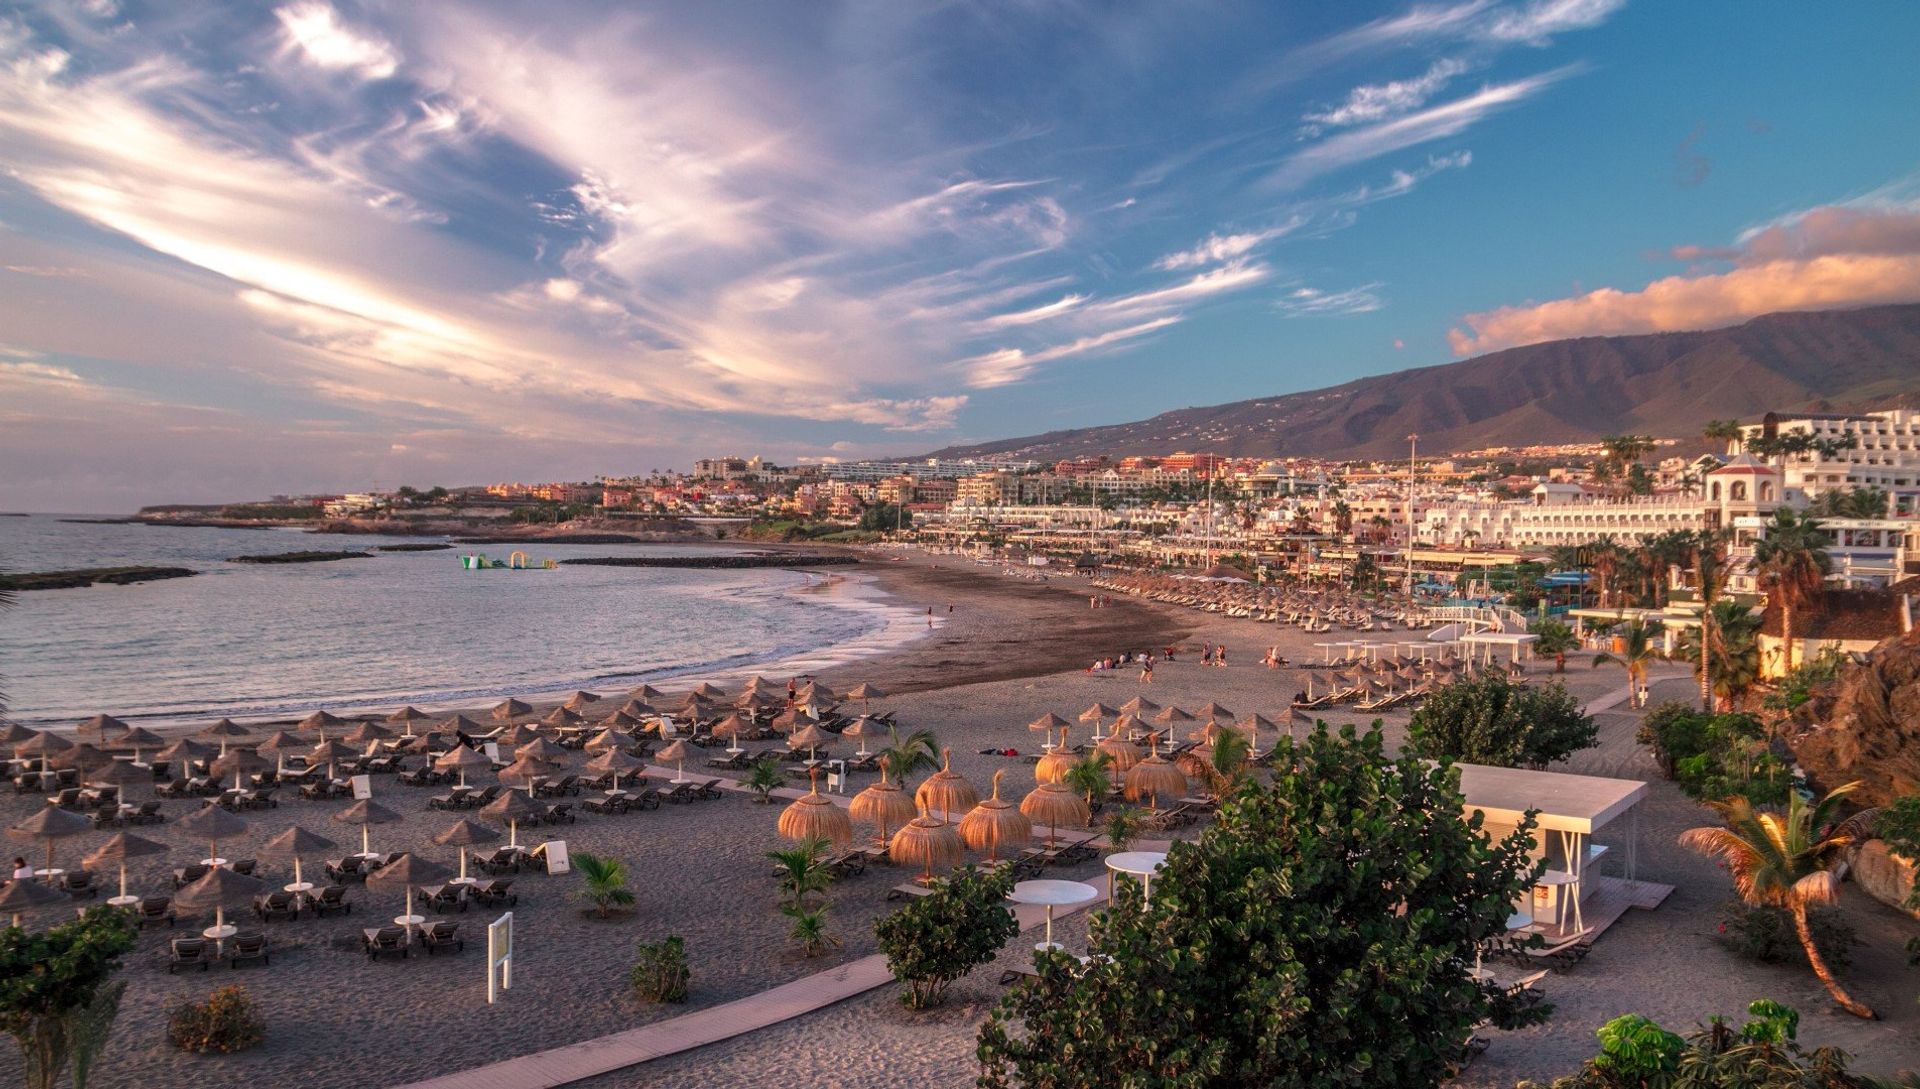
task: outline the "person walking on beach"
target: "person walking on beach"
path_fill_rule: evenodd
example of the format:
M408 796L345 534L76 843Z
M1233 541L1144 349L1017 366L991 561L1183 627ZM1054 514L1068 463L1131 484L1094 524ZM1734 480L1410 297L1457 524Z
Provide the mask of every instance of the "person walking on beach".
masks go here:
M1219 668L1225 668L1227 664L1227 649L1223 644L1215 648L1215 666Z
M934 610L932 606L927 607L927 626L930 630L934 625Z
M1153 680L1153 667L1154 663L1151 654L1144 654L1141 659L1141 669L1139 677L1142 683L1151 684Z

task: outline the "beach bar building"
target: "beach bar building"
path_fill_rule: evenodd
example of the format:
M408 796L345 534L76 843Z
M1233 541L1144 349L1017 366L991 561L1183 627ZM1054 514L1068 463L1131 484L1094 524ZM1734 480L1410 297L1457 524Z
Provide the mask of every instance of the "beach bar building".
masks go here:
M1532 856L1546 864L1531 893L1531 903L1516 906L1517 911L1531 916L1535 925L1550 933L1597 935L1630 908L1655 909L1672 891L1672 887L1636 880L1638 808L1649 792L1647 784L1639 781L1460 763L1461 788L1467 814L1481 812L1486 833L1497 840L1517 828L1530 811L1536 816ZM1601 869L1617 869L1623 876L1604 875Z

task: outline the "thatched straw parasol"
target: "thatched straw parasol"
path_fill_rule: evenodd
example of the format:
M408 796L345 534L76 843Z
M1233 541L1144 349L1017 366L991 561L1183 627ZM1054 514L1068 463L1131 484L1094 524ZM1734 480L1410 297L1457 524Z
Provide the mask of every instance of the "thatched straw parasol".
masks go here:
M582 690L575 690L561 706L574 711L580 711L589 705L601 701L601 696Z
M1062 822L1083 826L1090 820L1090 810L1084 798L1063 783L1040 783L1021 800L1019 811L1033 820L1046 822L1049 827L1048 847L1053 847L1057 837L1057 828Z
M624 748L630 743L631 737L617 729L609 727L596 734L585 742L583 746L584 751L595 754L611 750Z
M628 732L642 725L642 720L624 710L616 710L614 713L599 721L598 725L605 729Z
M1119 710L1124 714L1133 716L1137 718L1150 716L1160 710L1160 705L1143 697L1137 696L1122 704Z
M117 740L131 729L128 724L110 715L100 714L86 719L75 728L76 735L90 736L100 743Z
M261 854L270 857L290 857L293 862L295 880L293 886L305 886L302 870L301 856L328 850L338 846L334 841L295 825L269 840L261 849ZM286 891L307 891L301 887L291 887Z
M918 812L901 785L890 781L883 764L881 780L857 793L850 802L849 813L852 818L875 824L880 842L885 843L888 839L888 827L897 827L912 819Z
M673 785L680 785L689 781L684 775L684 761L690 753L690 747L684 739L677 739L668 745L657 754L661 760L674 760L676 767L675 777L671 781Z
M403 727L403 734L409 737L413 736L414 728L418 723L430 721L432 717L425 712L409 704L385 716L385 722Z
M958 830L951 824L931 816L923 809L919 815L895 832L889 844L889 856L893 861L909 865L920 864L924 868L920 878L924 881L931 878L934 867L949 871L964 859L965 844Z
M366 881L369 887L390 888L397 885L405 887L406 905L402 918L408 920L404 924L410 931L419 917L413 912L413 891L418 886L444 884L452 874L449 869L440 864L409 853L403 853L397 858L369 874Z
M829 747L837 740L836 736L825 731L816 724L811 724L787 736L787 741L790 751L804 748L808 750L809 763L817 759L817 750L822 747Z
M500 838L497 832L468 818L462 818L433 837L433 842L437 845L455 847L458 858L458 881L463 884L467 882L467 856L466 847L496 842Z
M951 769L951 747L943 749L943 767L921 783L915 793L916 805L930 812L940 812L944 821L955 811L963 813L979 802L978 792L969 781Z
M1063 730L1061 746L1052 746L1040 757L1035 766L1036 782L1063 782L1068 770L1075 764L1075 757L1065 746L1065 734Z
M463 735L473 736L485 733L485 728L479 723L462 714L456 714L441 722L437 728L440 732L451 733L457 736Z
M1211 721L1222 720L1231 722L1235 716L1233 712L1217 702L1211 701L1201 707L1197 713L1198 717L1205 721Z
M532 759L556 765L565 763L571 755L569 750L545 738L538 737L517 747L515 751L516 760Z
M642 685L630 690L627 694L630 700L642 702L649 702L659 699L664 693L650 685L643 683Z
M375 824L391 823L400 820L399 814L387 809L367 798L356 802L344 810L332 814L330 819L339 823L361 826L362 831L362 857L371 856L370 843L370 827Z
M153 779L150 769L121 760L112 760L86 776L87 783L93 786L110 785L120 789L122 800L126 795L125 787L143 784L152 785Z
M753 693L768 688L777 687L775 683L762 675L753 675L742 686L743 692Z
M800 688L796 693L795 699L798 704L806 706L816 706L820 704L837 702L838 697L829 687L816 681L812 681Z
M1030 842L1032 833L1031 821L1015 804L1001 799L999 793L1001 779L1005 772L1001 769L994 772L991 796L978 804L962 818L958 830L965 844L974 850L987 850L989 862L997 861L997 848L1003 844L1024 846Z
M605 750L585 765L585 770L596 775L612 775L613 781L612 790L617 792L619 788L619 778L624 775L629 775L646 767L645 761L633 755L623 748L613 747Z
M210 775L221 780L230 774L233 778L233 790L243 790L245 777L263 772L273 766L265 759L248 750L236 748L216 759L210 769Z
M328 730L343 728L347 721L325 710L317 710L300 720L297 725L300 730L317 732L321 741L325 741Z
M219 848L221 842L235 839L247 834L250 828L249 822L220 806L210 803L176 822L174 827L194 839L209 842L208 858L202 860L203 864L216 867L224 865Z
M738 742L741 736L754 730L751 722L741 715L733 714L724 717L714 724L711 730L713 737L727 739L729 743L727 750L730 754L737 754L745 750Z
M870 700L886 698L887 693L879 687L870 683L863 682L848 691L845 696L849 699L857 700L861 703L863 712L870 711Z
M103 767L112 762L113 758L90 743L78 742L51 757L51 766L62 769L71 768L83 771L89 771Z
M442 771L453 770L458 774L458 785L463 788L467 786L466 775L469 770L477 771L492 767L492 762L484 753L465 745L457 745L434 761L434 767Z
M177 911L193 914L212 909L215 913L216 950L221 950L228 930L224 920L224 912L229 909L244 909L267 887L263 880L238 873L225 867L215 866L200 878L174 894L173 906Z
M256 753L275 758L276 764L276 773L285 773L285 756L290 753L301 753L308 749L307 742L282 729L273 733L256 747Z
M517 824L519 820L532 818L543 811L534 805L527 796L513 790L508 790L479 810L479 815L493 821L507 824L510 830L509 845L517 848Z
M530 705L515 698L509 698L494 706L490 711L490 715L495 721L506 722L530 714L532 710Z
M45 806L8 828L8 837L24 841L43 841L46 845L46 870L54 869L55 845L58 840L82 834L91 830L93 822L78 813L52 806Z
M1056 714L1050 712L1028 723L1028 729L1032 732L1044 733L1045 737L1043 744L1043 749L1048 752L1052 752L1054 748L1052 736L1052 730L1062 730L1068 727L1069 723Z
M659 714L658 709L652 704L638 700L630 700L621 707L620 712L638 721Z
M540 720L545 724L554 727L574 727L582 724L587 720L576 711L565 706L555 708Z
M1096 750L1108 757L1111 771L1116 775L1123 774L1141 761L1144 755L1141 747L1128 739L1123 732L1116 728L1115 732L1097 743Z
M355 759L359 754L354 750L336 740L328 740L320 743L308 752L307 759L310 765L327 764L329 779L336 778L336 764L342 761Z
M1156 753L1150 754L1125 773L1125 795L1130 801L1148 801L1150 808L1156 808L1160 797L1181 797L1188 788L1187 778L1177 767Z
M818 769L811 776L811 790L784 809L778 818L777 829L781 837L794 841L820 840L832 843L836 849L844 849L853 839L853 829L849 813L818 793Z
M840 732L842 737L854 737L860 739L861 745L856 755L863 759L870 755L866 742L869 737L881 736L887 732L871 715L862 714Z
M232 741L251 737L251 732L227 718L223 718L196 732L196 737L219 741L221 755L225 755Z
M705 699L715 700L724 698L728 695L725 690L709 682L703 682L692 690L692 694Z
M72 748L75 744L56 734L49 732L38 732L15 746L15 756L25 759L39 757L42 772L46 771L50 765L51 758Z
M527 790L530 795L535 783L550 776L553 770L551 764L529 756L520 756L496 774L499 782L511 788Z
M24 923L23 917L29 912L72 903L71 897L66 893L40 881L12 880L0 886L0 914L6 914L10 919L10 925L15 928L22 928Z
M1093 739L1096 743L1105 736L1102 725L1105 720L1110 718L1117 719L1121 712L1101 702L1096 702L1077 716L1081 722L1092 722L1094 726Z
M0 723L0 746L15 747L37 736L39 732L12 722Z
M496 740L499 745L511 748L515 748L533 743L541 737L538 731L528 724L519 724L509 727Z
M787 734L811 725L817 725L819 720L797 707L773 717L769 724L772 729L781 734Z
M396 734L388 728L371 721L361 723L342 738L345 743L362 747L393 738Z
M121 831L84 857L81 864L88 869L96 869L111 865L117 866L119 875L119 892L116 899L123 903L133 902L127 892L126 863L130 859L163 855L172 849L167 845Z

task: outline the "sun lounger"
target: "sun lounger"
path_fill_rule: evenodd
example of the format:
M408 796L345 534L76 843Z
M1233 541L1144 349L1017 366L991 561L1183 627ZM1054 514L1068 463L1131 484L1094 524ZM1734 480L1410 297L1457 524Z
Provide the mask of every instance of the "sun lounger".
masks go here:
M228 961L230 969L236 968L243 963L256 961L263 965L270 965L266 935L257 931L241 931L234 936L228 952Z
M723 797L723 792L719 785L724 781L716 778L707 781L697 787L695 792L698 797L703 799L716 800Z
M578 822L576 817L571 811L573 803L560 803L548 807L540 819L545 823L550 825L559 824L572 824Z
M323 917L333 914L351 914L352 904L345 899L346 890L344 886L335 884L322 887L317 894L310 895L307 902L309 907L319 916Z
M464 948L464 940L458 936L458 923L444 921L436 921L422 931L422 941L430 956L443 952L461 952Z
M358 856L351 855L340 859L325 861L324 870L329 880L338 883L349 881L365 881L368 874L364 859Z
M232 861L229 866L234 872L246 876L253 876L258 864L255 859L247 858Z
M397 956L404 960L408 957L407 931L397 925L378 928L370 928L363 930L363 949L370 960L376 960L382 956Z
M1582 932L1542 948L1530 948L1525 950L1525 955L1535 961L1548 961L1555 970L1567 971L1578 965L1592 950L1592 943L1588 938L1589 932Z
M135 812L123 818L123 823L136 824L156 824L163 823L165 818L161 811L162 803L158 800L149 800L142 803Z
M511 891L513 882L509 880L490 880L473 887L472 896L477 902L491 907L511 906L517 903L517 894Z
M835 878L854 876L864 873L867 861L864 853L857 850L849 850L824 861L824 865L828 873Z
M932 894L935 889L912 882L894 886L886 895L885 900L893 901L911 897L919 897Z
M1000 985L1004 987L1024 983L1040 976L1036 968L1031 962L1022 962L1014 965L1004 970L999 978Z
M203 864L196 863L184 867L176 868L173 872L173 882L176 889L182 888L198 880L207 874L209 867Z
M294 893L275 891L264 895L256 896L253 905L256 916L263 922L280 921L291 921L297 918L299 905Z
M697 789L694 783L688 782L676 786L671 790L659 796L664 801L679 804L689 803L698 799Z
M454 884L445 884L431 890L426 897L426 904L430 909L440 912L460 911L464 913L469 905L462 886Z
M140 928L163 923L170 927L174 924L176 916L172 909L170 897L148 897L140 900L136 907L136 922Z
M170 975L188 967L197 967L203 972L209 967L208 943L204 938L173 938L169 944L167 968Z
M521 867L521 853L512 848L498 848L489 855L473 853L470 860L487 874L496 874L510 872L518 873Z

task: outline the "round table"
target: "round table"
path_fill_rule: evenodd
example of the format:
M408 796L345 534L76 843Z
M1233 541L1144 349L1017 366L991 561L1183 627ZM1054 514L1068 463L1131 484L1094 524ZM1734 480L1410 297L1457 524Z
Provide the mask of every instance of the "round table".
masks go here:
M1535 921L1530 912L1515 912L1506 921L1506 927L1509 931L1525 929L1534 925Z
M414 914L416 915L403 915L394 917L393 922L396 926L406 927L410 929L425 922L425 916Z
M141 898L136 896L127 895L125 896L116 896L108 898L105 902L109 905L120 908L124 908L131 907L139 903Z
M1059 906L1074 906L1091 902L1099 897L1099 890L1082 882L1048 879L1022 881L1015 884L1008 898L1015 903L1044 906L1046 914L1045 940L1034 947L1040 951L1062 949L1060 945L1052 941L1053 910Z
M291 893L300 894L310 892L316 887L314 883L302 881L285 884L282 890Z
M1150 903L1151 877L1164 863L1167 857L1166 852L1142 851L1116 853L1107 857L1105 862L1110 872L1110 883L1112 873L1123 873L1141 878L1145 900Z
M1492 971L1483 967L1475 967L1468 970L1467 974L1470 978L1480 982L1485 982L1490 980L1494 977Z
M201 933L204 938L220 942L232 937L237 933L238 927L232 924L226 924L207 928Z
M471 876L467 877L457 877L450 879L447 883L452 885L471 886L479 884L480 880Z
M43 879L52 880L60 878L64 876L66 872L64 868L55 867L51 868L37 868L33 871L35 876Z
M225 858L215 857L213 858L203 858L200 862L201 865L217 867L223 867L227 865L229 860Z

